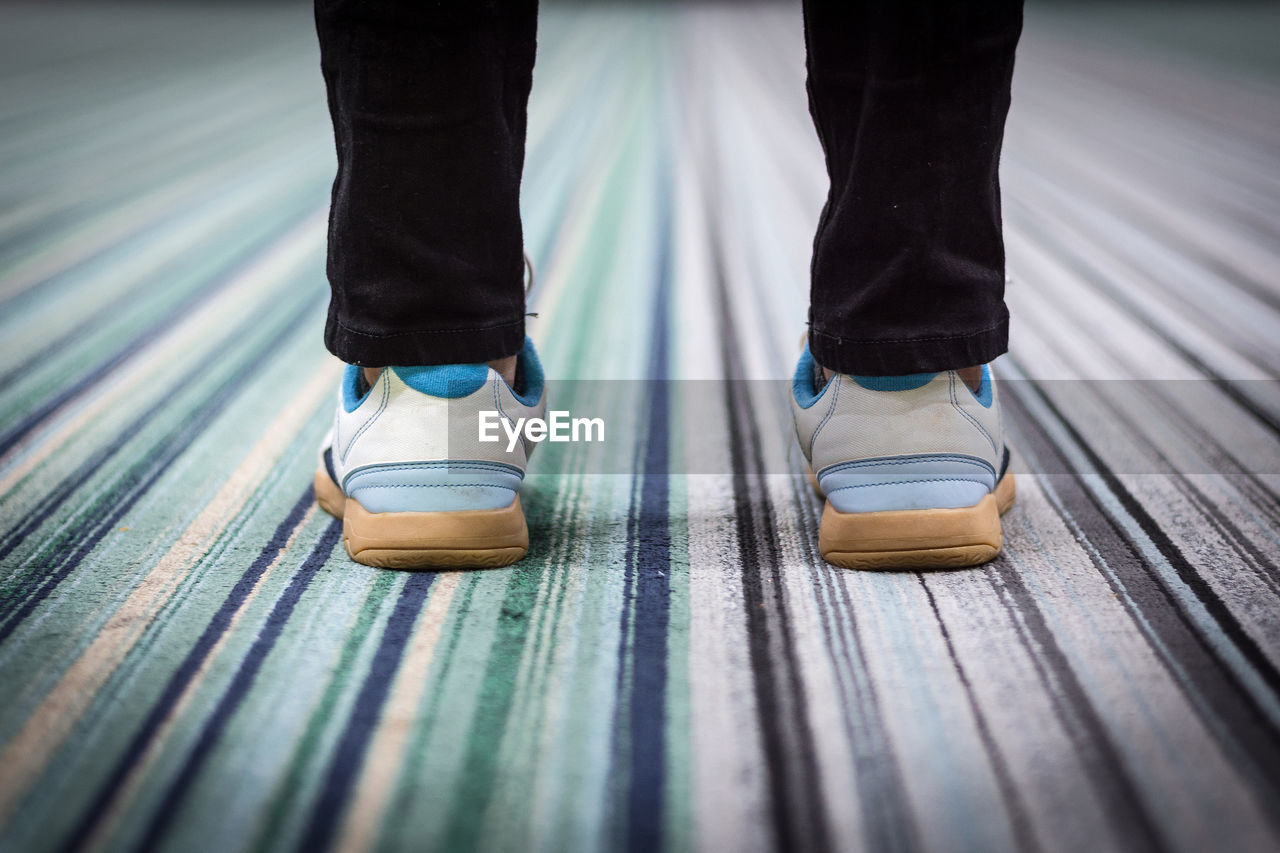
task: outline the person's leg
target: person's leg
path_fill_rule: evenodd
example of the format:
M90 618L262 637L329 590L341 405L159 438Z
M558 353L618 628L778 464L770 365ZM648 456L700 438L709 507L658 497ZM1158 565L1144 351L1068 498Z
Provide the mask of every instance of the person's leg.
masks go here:
M831 186L814 243L809 336L793 381L793 417L814 485L826 500L819 531L819 552L834 565L855 568L951 568L983 563L997 556L1004 542L1000 516L1014 500L1015 484L1003 435L996 384L986 364L1007 349L1008 313L1003 303L1004 261L997 170L1021 18L1021 0L921 3L886 0L805 0L810 106L824 150Z
M316 20L338 154L330 223L328 268L332 297L325 337L329 350L348 363L342 379L333 428L322 442L314 486L319 506L341 520L347 553L362 564L393 567L505 566L526 554L529 534L518 494L528 456L523 441L508 445L476 433L495 408L511 419L543 417L545 400L538 358L524 332L522 237L518 203L535 41L536 1L316 0Z
M338 171L333 187L327 266L332 295L324 339L329 350L347 363L366 366L483 363L514 355L525 343L522 238L518 201L524 155L526 111L535 53L536 0L416 2L409 0L316 0L315 14L338 158Z
M831 184L814 243L809 340L814 359L831 372L881 376L970 367L988 362L1007 350L1008 314L1003 301L1005 267L997 171L1015 54L1022 23L1022 0L911 3L892 0L808 0L804 3L810 109L823 147Z

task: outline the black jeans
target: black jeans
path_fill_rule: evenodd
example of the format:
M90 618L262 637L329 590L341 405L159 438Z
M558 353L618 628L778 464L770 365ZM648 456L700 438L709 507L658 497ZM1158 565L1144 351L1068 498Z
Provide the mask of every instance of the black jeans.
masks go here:
M536 33L536 0L316 0L316 19L339 162L330 218L328 272L332 294L325 339L330 351L347 362L371 366L484 362L517 352L524 337L522 238L518 204ZM1007 349L1008 313L1003 302L1004 258L997 168L1022 17L1022 1L805 0L809 103L832 181L815 240L811 275L810 346L819 363L842 372L886 376L987 363Z

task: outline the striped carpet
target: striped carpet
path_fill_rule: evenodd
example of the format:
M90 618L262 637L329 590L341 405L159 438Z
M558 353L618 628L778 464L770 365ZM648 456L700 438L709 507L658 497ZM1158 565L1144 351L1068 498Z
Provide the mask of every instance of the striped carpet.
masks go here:
M309 484L338 369L321 345L326 200L334 164L309 10L305 4L33 4L4 6L0 60L0 849L341 850L1274 850L1280 842L1280 52L1280 14L1269 6L1164 6L1153 23L1127 6L1033 7L1021 55L1004 165L1014 347L999 364L1022 477L1003 557L984 569L950 573L861 574L825 566L813 548L819 509L785 440L788 415L777 403L804 323L808 248L825 187L820 153L805 111L800 10L787 6L545 7L523 195L529 249L540 272L531 331L554 378L688 382L565 383L556 407L622 411L641 402L646 420L608 445L547 448L523 492L534 539L529 559L507 571L408 574L365 568L344 558L338 525L315 509ZM708 422L724 423L734 442L704 441Z

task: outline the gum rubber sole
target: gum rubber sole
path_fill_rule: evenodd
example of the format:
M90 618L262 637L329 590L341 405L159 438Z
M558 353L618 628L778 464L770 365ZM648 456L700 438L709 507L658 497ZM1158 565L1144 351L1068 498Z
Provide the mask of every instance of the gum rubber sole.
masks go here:
M843 568L879 570L892 569L944 569L977 566L994 559L1002 549L1003 539L1000 517L1013 503L1016 493L1015 477L1010 471L1002 477L994 491L972 507L851 513L840 513L827 502L822 517L819 536L819 549L825 561Z
M524 557L528 548L528 530L518 494L510 507L492 510L469 510L442 512L404 512L370 513L355 500L347 498L322 468L314 477L317 502L327 513L343 520L343 537L347 552L353 560L368 566L404 569L439 568L491 568L508 566Z

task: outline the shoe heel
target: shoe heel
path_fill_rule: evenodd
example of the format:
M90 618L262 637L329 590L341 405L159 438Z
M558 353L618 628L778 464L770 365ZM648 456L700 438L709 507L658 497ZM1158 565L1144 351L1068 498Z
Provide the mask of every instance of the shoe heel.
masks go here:
M1005 474L994 491L972 507L847 513L838 512L828 501L824 509L819 532L819 550L826 561L842 568L877 570L896 569L941 569L977 566L994 559L1002 549L1003 539L1000 516L1013 502L1016 488L1012 474Z
M358 563L390 569L427 569L495 568L512 565L529 551L529 531L518 495L510 506L499 509L474 509L449 512L370 512L348 497L342 527L342 535L352 559Z
M487 568L508 566L524 557L528 549L528 529L518 494L509 506L497 509L428 512L369 512L355 499L346 497L324 470L315 475L317 502L330 514L343 519L345 547L350 557L361 564L377 567L403 569L452 568Z

